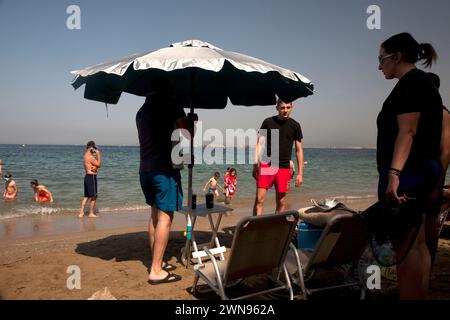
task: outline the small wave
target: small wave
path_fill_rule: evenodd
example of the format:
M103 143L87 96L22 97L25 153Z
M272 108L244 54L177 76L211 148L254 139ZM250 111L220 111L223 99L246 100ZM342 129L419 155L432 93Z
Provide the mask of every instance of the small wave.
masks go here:
M0 215L0 221L3 220L18 218L26 216L26 214L12 213L10 214L4 214Z
M47 207L44 206L40 207L36 207L21 209L17 209L17 212L22 214L33 215L46 215L69 211L71 209L56 207Z
M24 208L18 208L6 213L0 215L0 220L15 218L35 216L42 216L58 214L65 213L69 213L76 212L80 209L72 208L51 207L43 206L32 206Z
M135 211L148 210L151 208L147 205L129 205L131 206L112 207L103 207L99 208L99 212L110 212L129 211Z
M71 214L79 212L79 208L46 207L42 206L43 207L34 206L24 208L18 208L11 211L0 214L0 220L11 219L16 218L38 216L54 215ZM149 205L129 205L131 206L109 207L101 207L97 208L100 213L112 213L127 211L140 211L149 209Z

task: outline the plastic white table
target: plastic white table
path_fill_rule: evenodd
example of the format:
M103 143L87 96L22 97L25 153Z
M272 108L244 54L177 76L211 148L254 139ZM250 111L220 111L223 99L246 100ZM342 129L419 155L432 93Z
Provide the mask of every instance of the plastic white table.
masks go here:
M188 236L187 237L185 246L182 250L182 255L181 260L187 267L191 258L197 259L197 263L194 268L198 267L202 265L202 258L207 257L205 250L198 250L206 245L213 255L219 255L220 259L224 261L224 252L226 252L226 246L221 246L217 235L223 213L233 211L233 208L215 204L213 208L207 209L205 204L199 204L195 209L191 209L192 231L191 230L190 240ZM209 221L212 233L209 244L197 244L195 237L195 224L197 217L207 217ZM188 207L184 206L180 212L186 215L188 211ZM214 213L218 213L216 221L214 221L213 216Z

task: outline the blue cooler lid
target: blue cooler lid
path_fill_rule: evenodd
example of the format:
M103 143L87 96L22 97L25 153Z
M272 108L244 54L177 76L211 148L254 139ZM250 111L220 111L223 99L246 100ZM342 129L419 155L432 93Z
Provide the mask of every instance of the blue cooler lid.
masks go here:
M315 229L323 229L320 227L303 221L298 223L298 228L301 229L308 229L306 230Z

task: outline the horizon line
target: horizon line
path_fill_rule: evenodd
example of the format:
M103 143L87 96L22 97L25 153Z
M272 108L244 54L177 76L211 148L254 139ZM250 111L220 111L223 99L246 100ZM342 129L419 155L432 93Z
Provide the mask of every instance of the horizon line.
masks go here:
M0 143L0 146L15 146L13 145L25 147L28 145L33 146L85 146L85 144L71 144L51 143L47 144L39 143ZM303 146L303 149L360 149L376 149L376 146ZM139 147L139 144L98 144L96 145L107 147ZM243 146L233 146L239 149L247 148L250 146L247 145ZM215 148L225 149L226 146L214 145ZM201 147L208 147L206 146L212 147L212 145L206 144ZM253 146L249 148L254 148Z

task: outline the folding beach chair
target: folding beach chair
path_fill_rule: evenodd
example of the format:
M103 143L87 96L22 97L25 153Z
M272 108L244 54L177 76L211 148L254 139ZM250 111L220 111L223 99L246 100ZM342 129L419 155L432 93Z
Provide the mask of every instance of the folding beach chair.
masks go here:
M310 250L297 249L294 245L291 245L286 262L289 271L293 278L294 283L300 287L303 293L304 299L307 299L309 295L317 291L358 286L361 291L360 299L365 299L365 289L364 278L360 262L361 257L368 244L369 234L366 224L362 220L357 214L347 212L343 212L332 216L326 225L314 249ZM307 287L308 282L311 278L311 274L320 269L335 269L350 264L357 268L357 274L356 279L349 276L343 278L341 283L335 283L329 286L312 288Z
M208 284L223 300L229 299L224 290L241 279L260 274L278 274L278 278L274 282L275 287L234 298L237 300L285 289L289 291L290 300L293 300L293 292L288 273L284 264L288 249L292 239L298 219L298 214L295 210L286 212L252 217L246 217L240 220L236 227L229 257L225 260L217 260L207 247L203 248L211 260L196 268L192 290L195 295L197 282L200 278ZM282 270L286 283L278 280Z

